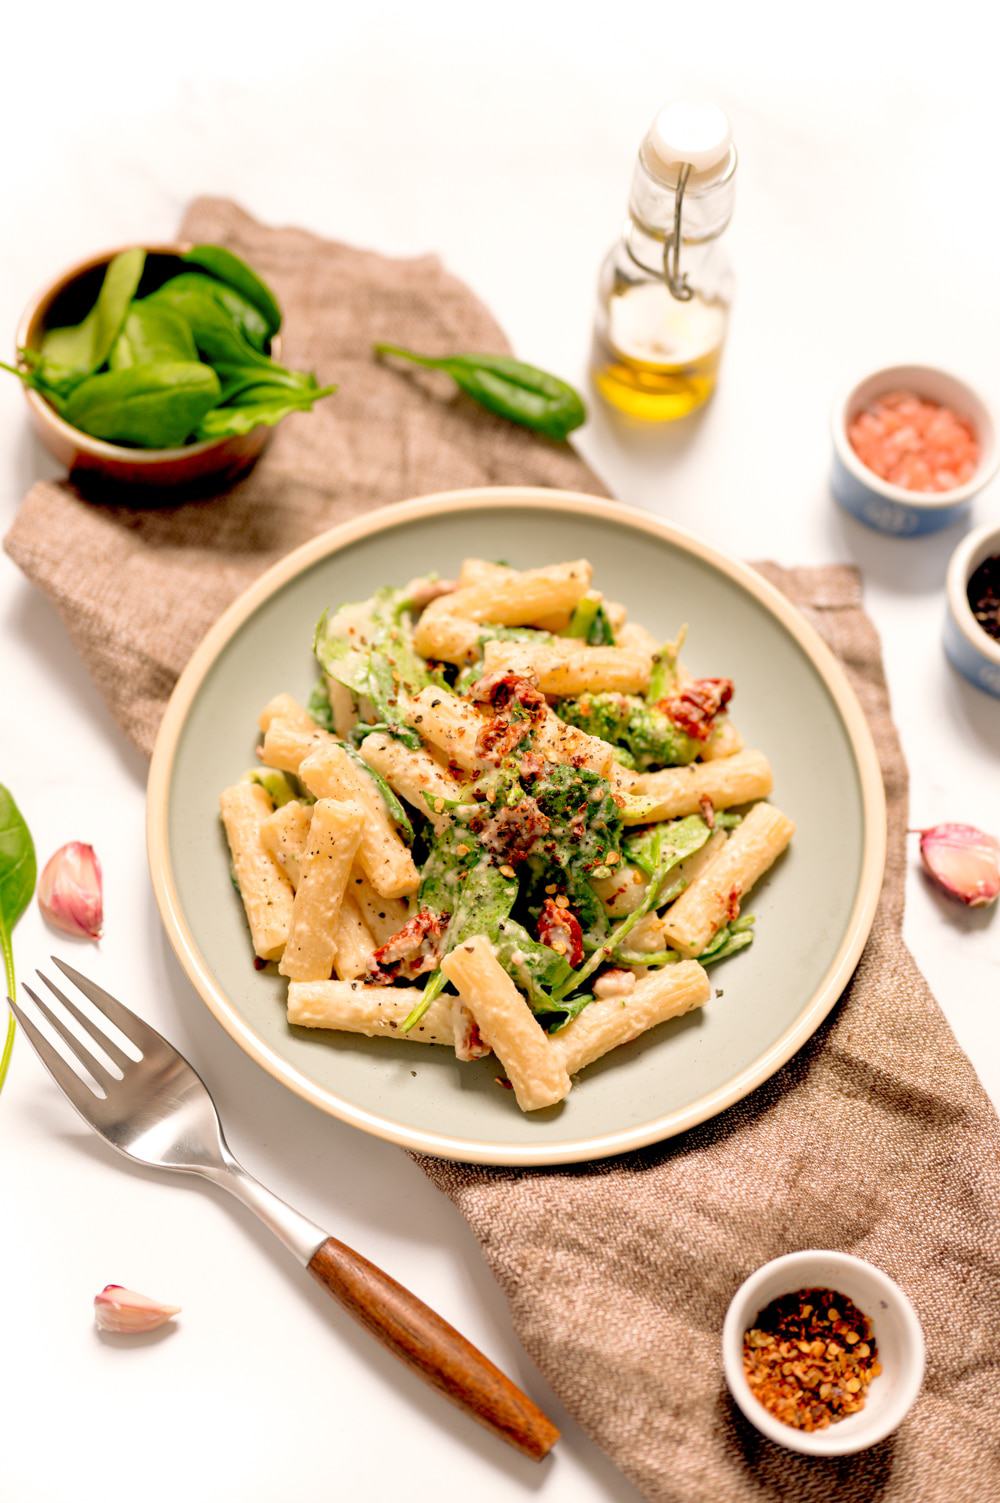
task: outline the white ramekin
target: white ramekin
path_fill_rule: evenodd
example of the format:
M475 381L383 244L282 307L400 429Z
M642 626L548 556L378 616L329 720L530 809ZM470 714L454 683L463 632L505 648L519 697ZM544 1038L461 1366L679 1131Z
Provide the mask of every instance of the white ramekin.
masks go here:
M947 607L944 629L944 648L949 661L962 675L977 687L1000 698L1000 643L988 636L975 619L968 599L967 586L972 573L986 558L1000 553L1000 525L992 523L974 531L966 536L954 551L949 564L946 587Z
M881 532L903 537L916 537L949 526L967 514L971 501L996 475L1000 462L1000 445L997 441L997 428L987 404L965 381L939 368L920 365L900 365L879 369L854 385L835 404L832 416L833 458L831 488L838 503L861 521ZM945 404L972 424L981 449L977 473L964 485L947 492L921 494L884 481L864 464L848 441L848 425L863 408L892 390L909 390L929 401Z
M762 1266L737 1290L725 1318L722 1343L725 1377L732 1396L744 1415L760 1432L779 1445L807 1455L830 1456L853 1453L876 1444L898 1428L917 1399L924 1373L924 1337L912 1304L900 1287L880 1269L857 1257L837 1251L807 1250L782 1256ZM864 1408L825 1429L807 1432L794 1428L775 1418L754 1395L743 1372L743 1335L773 1298L804 1288L830 1288L848 1297L871 1320L883 1372L870 1383Z

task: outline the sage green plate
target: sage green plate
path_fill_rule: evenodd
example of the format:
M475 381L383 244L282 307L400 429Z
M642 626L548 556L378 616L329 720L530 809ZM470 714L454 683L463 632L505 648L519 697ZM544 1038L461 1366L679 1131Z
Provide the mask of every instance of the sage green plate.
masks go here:
M530 488L448 493L386 508L318 537L277 564L231 606L202 642L174 690L155 748L148 789L148 843L153 883L167 933L196 990L235 1040L273 1075L332 1115L384 1138L429 1154L491 1164L557 1164L605 1156L666 1138L723 1110L770 1076L813 1033L848 981L868 935L881 885L885 850L884 798L876 755L862 712L836 661L802 617L758 574L651 516L581 495ZM498 1084L495 1058L464 1065L439 1047L288 1028L280 978L256 972L241 907L229 879L228 857L218 817L218 793L252 764L259 709L281 689L305 699L315 679L310 639L323 609L428 570L451 575L466 554L505 559L523 567L584 555L593 562L597 586L663 639L690 623L685 660L696 673L724 674L736 680L734 715L748 745L765 749L775 769L775 801L798 826L791 849L751 895L758 933L753 948L712 969L720 994L702 1010L652 1031L586 1069L564 1105L526 1117Z

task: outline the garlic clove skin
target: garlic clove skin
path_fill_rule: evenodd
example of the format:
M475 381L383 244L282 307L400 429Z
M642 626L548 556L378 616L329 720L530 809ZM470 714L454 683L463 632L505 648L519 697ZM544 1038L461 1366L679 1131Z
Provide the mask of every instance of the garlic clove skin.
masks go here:
M79 842L71 842L58 849L45 865L38 884L38 903L44 918L53 926L77 937L100 939L103 923L103 888L100 862L92 846Z
M933 881L949 896L971 907L983 907L994 903L1000 895L1000 844L995 837L965 824L944 824L920 831L920 852L925 869Z
M119 1285L109 1284L94 1299L95 1321L100 1330L124 1334L149 1332L163 1326L180 1311L180 1307L167 1305Z

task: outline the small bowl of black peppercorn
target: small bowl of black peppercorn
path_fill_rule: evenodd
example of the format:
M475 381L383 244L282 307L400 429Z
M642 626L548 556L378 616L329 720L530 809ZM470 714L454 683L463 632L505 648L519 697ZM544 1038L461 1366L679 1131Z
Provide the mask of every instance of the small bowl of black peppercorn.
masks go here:
M953 667L978 688L1000 699L1000 526L993 522L970 533L955 550L949 565L947 580L947 612L944 631L944 649Z

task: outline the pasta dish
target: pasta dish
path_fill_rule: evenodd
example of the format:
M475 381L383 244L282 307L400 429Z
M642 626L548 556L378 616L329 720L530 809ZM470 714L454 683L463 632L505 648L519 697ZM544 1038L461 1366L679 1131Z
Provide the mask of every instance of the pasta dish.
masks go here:
M795 825L769 801L773 773L764 752L746 747L730 716L731 680L694 677L680 660L685 635L664 644L592 587L592 567L585 559L524 570L469 557L454 581L425 576L324 614L313 642L321 676L307 707L281 692L260 713L260 764L221 794L221 815L258 966L272 965L286 981L289 1024L446 1046L460 1062L495 1054L522 1111L552 1107L568 1095L574 1077L594 1060L662 1022L703 1006L713 995L707 967L752 945L754 919L742 909L746 894L786 849Z

